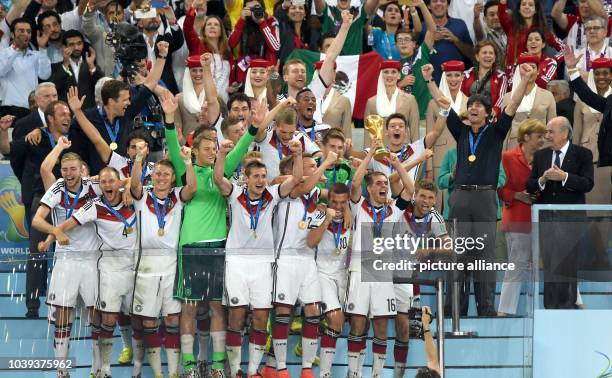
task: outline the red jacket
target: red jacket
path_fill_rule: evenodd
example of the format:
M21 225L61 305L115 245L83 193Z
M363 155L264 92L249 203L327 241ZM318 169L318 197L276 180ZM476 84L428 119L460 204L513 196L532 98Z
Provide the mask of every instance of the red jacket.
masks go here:
M539 87L543 89L547 89L547 84L552 80L556 79L556 73L559 62L563 60L563 54L558 54L552 58L545 56L543 53L540 58L539 69L538 75L536 79L536 83ZM513 66L508 66L506 74L509 79L508 90L512 89L513 81L513 76L517 65L511 65Z
M502 101L508 86L506 74L500 70L495 69L490 78L491 96L490 102L496 115L500 114L500 110L502 105ZM464 78L462 82L461 90L466 96L470 96L470 90L476 79L477 72L473 67L464 72Z
M503 231L518 232L531 232L531 206L523 202L514 199L515 193L525 191L527 186L527 182L531 174L531 169L519 144L515 148L502 154L502 162L506 176L506 181L504 186L498 189L498 194L503 203L501 227Z
M514 65L519 55L526 50L528 30L522 30L515 38L512 22L512 17L507 12L507 5L500 3L498 7L498 15L501 25L507 36L506 65L508 67ZM554 34L548 31L545 36L547 44L558 51L562 51L564 45Z

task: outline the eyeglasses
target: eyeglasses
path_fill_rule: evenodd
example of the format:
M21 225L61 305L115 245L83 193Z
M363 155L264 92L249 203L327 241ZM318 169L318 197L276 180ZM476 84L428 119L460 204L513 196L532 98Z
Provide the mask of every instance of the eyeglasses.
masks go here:
M414 41L410 38L396 38L396 43L409 43Z
M601 26L593 26L591 27L586 27L584 28L585 32L598 31L604 28Z

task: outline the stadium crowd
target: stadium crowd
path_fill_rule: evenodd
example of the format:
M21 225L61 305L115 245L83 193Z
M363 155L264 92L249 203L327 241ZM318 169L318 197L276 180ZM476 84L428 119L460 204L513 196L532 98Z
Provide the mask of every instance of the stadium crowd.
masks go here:
M320 377L331 377L338 339L348 321L346 360L349 378L362 376L368 332L372 332L372 377L380 377L385 365L389 324L395 326L394 377L405 376L413 313L421 312L428 362L416 377L435 377L440 371L429 326L433 310L419 305L419 285L364 279L365 260L373 238L403 235L437 238L490 235L483 249L455 255L446 248L412 251L419 259L500 260L516 263L519 269L505 272L499 305L495 305L496 271L458 272L461 315L467 315L472 280L478 317L516 315L522 282L527 279L531 256L531 204L612 204L612 88L612 20L602 0L555 1L459 0L224 0L14 0L0 3L0 149L19 179L29 232L30 255L27 264L27 318L38 318L41 296L52 309L55 357L67 358L76 307L89 311L92 345L91 377L111 377L114 328L119 328L123 346L118 362L133 365L132 376L140 378L145 357L156 377L163 377L161 351L165 350L169 377L287 377L288 336L294 320L301 317L301 378L313 377L313 363L318 364ZM544 284L546 308L578 308L582 305L575 277L576 259L555 265L554 243L543 255L545 278L561 275L575 279ZM508 252L495 251L498 221ZM243 335L248 335L248 360L241 366ZM53 250L53 267L47 286L48 256ZM458 226L450 233L445 223L455 220ZM450 314L450 298L441 310ZM67 377L69 371L60 369L56 376Z

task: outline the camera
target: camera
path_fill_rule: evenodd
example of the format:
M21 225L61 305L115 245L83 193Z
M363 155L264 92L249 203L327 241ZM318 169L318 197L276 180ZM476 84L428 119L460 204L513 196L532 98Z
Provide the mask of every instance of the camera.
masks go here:
M264 11L261 5L259 4L256 5L251 8L251 10L252 14L255 19L260 19L264 18Z
M147 57L147 50L146 43L142 35L135 26L126 22L112 24L111 32L107 34L105 43L114 49L114 59L122 66L121 76L127 79L134 76L138 70L138 66L137 62Z

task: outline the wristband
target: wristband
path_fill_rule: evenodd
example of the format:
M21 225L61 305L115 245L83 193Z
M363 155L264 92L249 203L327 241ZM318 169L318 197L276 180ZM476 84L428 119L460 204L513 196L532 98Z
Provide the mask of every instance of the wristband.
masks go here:
M431 80L425 80L426 85L427 84L429 84L433 81Z
M428 328L427 330L423 330L423 335L426 335L424 334L430 332L430 331Z
M259 129L252 125L251 124L248 128L248 133L253 136L255 136L257 133Z
M173 122L171 123L167 123L166 121L165 126L165 128L170 129L170 130L175 129L175 126Z
M448 109L440 109L438 114L443 117L447 118L450 112L450 108Z

